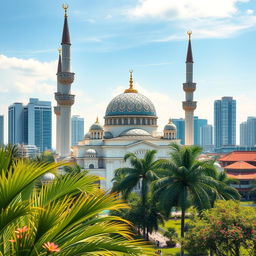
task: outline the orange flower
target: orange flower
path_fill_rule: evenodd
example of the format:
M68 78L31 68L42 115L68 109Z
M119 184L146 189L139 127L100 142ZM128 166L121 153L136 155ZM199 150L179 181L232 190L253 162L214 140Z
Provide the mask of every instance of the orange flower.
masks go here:
M14 243L17 241L14 239L10 240L8 241Z
M43 248L47 249L49 253L50 252L59 252L60 250L61 249L57 247L59 246L55 244L50 242L46 242L48 243L44 243Z
M20 239L23 237L23 233L25 233L30 229L26 226L25 226L21 228L17 228L17 230L15 230L16 236L19 240Z

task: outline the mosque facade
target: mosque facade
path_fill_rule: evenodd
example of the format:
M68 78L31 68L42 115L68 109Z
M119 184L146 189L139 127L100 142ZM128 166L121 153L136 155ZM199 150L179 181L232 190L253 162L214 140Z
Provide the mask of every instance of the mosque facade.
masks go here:
M91 125L89 132L85 135L84 140L80 141L77 145L73 147L73 153L77 162L82 168L90 171L90 173L103 177L100 185L106 189L111 189L115 170L119 168L127 166L124 160L125 153L133 153L140 158L143 158L146 151L153 150L157 151L157 158L169 158L170 144L172 142L180 143L176 138L176 127L170 120L165 126L161 136L157 130L157 116L155 107L151 100L136 90L133 86L133 81L132 72L130 72L129 88L122 93L111 100L106 109L104 120L104 125L100 124L98 118L95 123Z
M100 124L98 118L90 127L89 131L85 135L83 140L79 141L77 145L73 147L72 156L81 167L93 174L104 178L100 182L100 186L108 190L112 188L112 181L116 169L124 167L128 164L124 160L124 156L128 153L134 153L137 157L142 158L148 150L157 150L156 159L169 159L170 143L181 143L176 138L176 127L170 118L163 130L159 132L157 123L158 119L156 110L152 101L144 95L139 92L133 85L133 74L130 70L129 87L121 94L113 98L107 106L104 118L104 124ZM65 8L65 15L62 42L62 55L59 56L59 62L57 72L58 81L55 96L57 103L55 110L57 124L56 131L56 139L57 153L60 158L67 158L70 154L70 143L71 139L70 128L70 124L71 106L73 105L75 96L71 93L71 85L74 79L74 74L70 70L70 37L68 28L67 13L67 7ZM191 117L196 106L196 102L193 101L193 93L195 90L195 83L193 83L193 62L191 46L190 34L187 55L186 66L187 68L186 83L183 84L183 88L186 93L186 101L182 103L186 114L187 126L191 127ZM187 129L186 136L192 136L193 130ZM193 144L190 138L189 144Z

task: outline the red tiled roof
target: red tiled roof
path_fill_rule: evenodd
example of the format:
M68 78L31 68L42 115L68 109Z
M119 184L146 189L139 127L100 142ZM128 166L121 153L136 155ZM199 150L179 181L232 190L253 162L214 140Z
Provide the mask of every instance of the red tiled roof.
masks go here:
M229 172L228 174L227 172L228 177L233 179L244 180L251 180L256 179L256 173L233 173Z
M247 161L256 162L256 151L235 151L230 153L229 153L220 158L219 161L225 162L226 161L232 161L236 162L238 161L242 161L249 162Z
M251 170L255 169L256 171L256 166L254 166L246 162L242 161L237 161L239 162L236 162L224 167L224 169L242 170Z

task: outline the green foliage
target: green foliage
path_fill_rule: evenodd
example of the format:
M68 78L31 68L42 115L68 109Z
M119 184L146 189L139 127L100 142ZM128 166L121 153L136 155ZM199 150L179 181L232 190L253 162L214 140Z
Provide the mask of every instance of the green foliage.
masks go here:
M131 167L120 168L115 171L115 176L113 180L114 183L112 191L115 192L121 192L124 198L127 199L128 197L135 188L141 186L140 190L141 196L141 202L137 205L137 209L130 212L133 219L133 223L138 225L138 227L143 229L144 238L148 237L146 233L150 233L154 230L158 228L158 222L162 217L160 213L156 207L155 203L149 199L150 195L150 188L151 182L158 178L157 174L161 161L162 160L155 160L156 150L151 150L147 151L143 159L139 159L135 154L129 153L124 156L124 160L127 161L129 160Z
M247 251L248 255L256 255L256 209L252 207L243 207L238 202L230 201L217 201L214 208L202 212L201 216L196 218L193 223L193 227L186 234L186 246L187 250L196 255L201 252L205 252L206 250L210 250L218 256L224 256L228 255L233 256L237 256L241 255L241 250Z
M56 170L64 163L44 163L20 159L13 161L9 150L1 149L0 155L0 255L9 256L31 256L58 255L63 256L86 255L152 255L152 250L141 241L133 240L129 222L117 216L105 216L101 215L102 211L124 209L128 207L114 194L107 194L103 191L97 188L98 177L82 173L73 173L62 176L57 175ZM47 172L54 172L56 176L55 180L49 183L43 185L41 189L36 188L34 185L39 178Z
M53 152L46 150L48 151L45 151L38 156L36 157L36 161L41 162L46 162L51 163L55 162L54 156Z

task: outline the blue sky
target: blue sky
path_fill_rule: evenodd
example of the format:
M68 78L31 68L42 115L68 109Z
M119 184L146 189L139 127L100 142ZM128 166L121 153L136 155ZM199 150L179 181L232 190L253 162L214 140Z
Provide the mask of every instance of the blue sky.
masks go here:
M121 93L128 84L129 74L128 70L133 68L135 83L139 90L154 102L159 118L160 131L169 117L184 117L181 102L184 98L182 84L185 80L185 60L187 44L186 30L193 30L192 41L194 60L194 79L197 84L195 99L199 102L195 114L212 122L213 116L213 100L226 96L233 96L237 101L238 124L249 116L256 115L256 79L255 75L256 63L255 31L256 19L256 2L247 0L150 0L69 0L69 23L72 46L72 68L76 75L73 91L76 95L76 102L73 108L73 114L79 114L86 118L86 130L95 119L97 115L102 119L108 103L116 94ZM1 93L0 114L5 114L5 121L7 125L7 106L16 101L27 102L29 97L38 97L43 100L52 100L54 106L53 94L56 89L56 71L57 49L60 43L63 23L63 11L61 7L62 2L57 0L31 1L12 0L2 2L0 21L1 40L0 45L0 87ZM7 130L4 135L7 139Z

